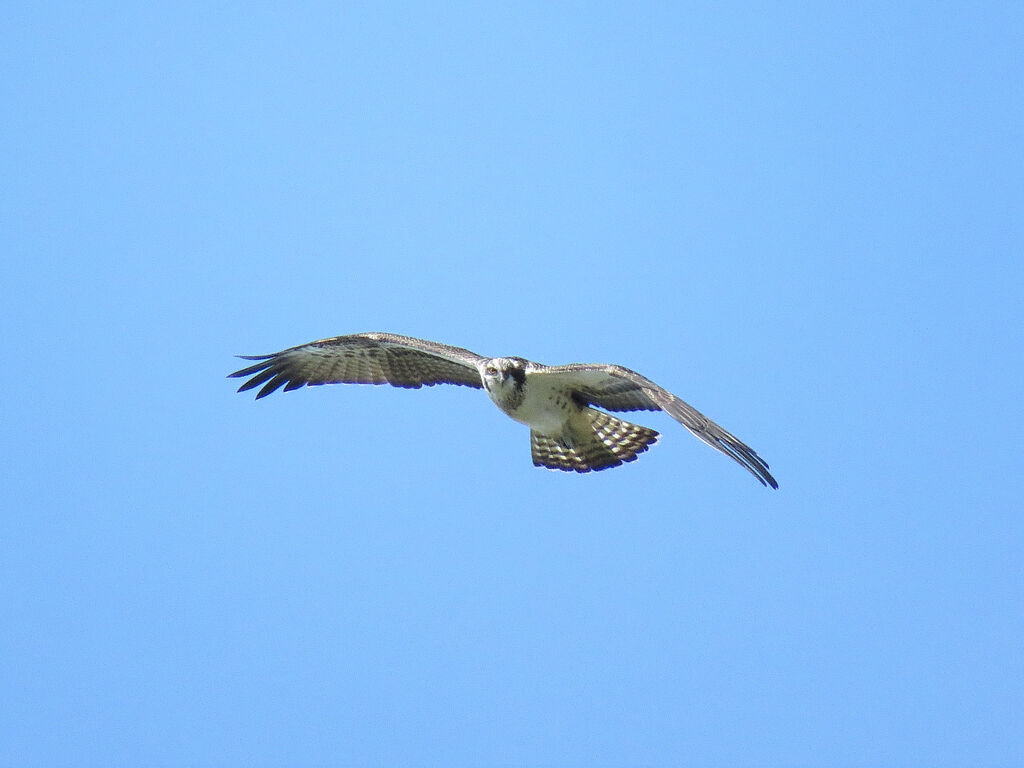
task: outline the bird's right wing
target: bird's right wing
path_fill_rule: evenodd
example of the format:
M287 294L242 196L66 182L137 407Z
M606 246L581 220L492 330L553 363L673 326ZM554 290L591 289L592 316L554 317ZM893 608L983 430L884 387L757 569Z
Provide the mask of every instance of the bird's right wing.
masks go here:
M293 347L271 355L241 357L258 363L233 373L228 377L251 377L237 391L242 392L263 385L255 398L260 399L283 386L286 392L307 385L338 383L390 384L398 387L416 388L444 383L483 388L477 364L485 358L465 349L427 340L385 333L362 333L324 339Z

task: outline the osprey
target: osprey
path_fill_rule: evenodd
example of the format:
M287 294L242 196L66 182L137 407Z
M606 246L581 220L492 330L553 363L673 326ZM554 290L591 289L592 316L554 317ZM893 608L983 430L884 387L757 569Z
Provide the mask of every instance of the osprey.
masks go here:
M544 365L518 357L487 358L465 349L432 341L386 333L362 333L318 340L269 355L240 357L259 362L234 373L228 377L251 377L237 391L242 392L262 385L255 398L263 398L283 386L285 392L309 385L336 383L388 384L405 388L450 384L482 388L505 414L530 427L533 464L550 469L581 472L601 470L633 461L659 439L658 432L620 419L603 411L663 410L704 442L738 462L766 486L779 488L767 465L751 448L671 393L636 372L617 365L595 364Z

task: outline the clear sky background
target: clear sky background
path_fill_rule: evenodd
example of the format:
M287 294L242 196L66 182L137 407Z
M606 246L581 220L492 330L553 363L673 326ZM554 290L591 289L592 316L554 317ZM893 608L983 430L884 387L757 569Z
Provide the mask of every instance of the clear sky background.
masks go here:
M0 275L4 395L0 411L0 765L83 766L1010 766L1024 763L1023 391L1024 9L1019 3L375 3L11 3L0 25ZM612 361L640 370L717 420L765 456L782 487L774 493L660 413L635 416L664 434L658 446L629 466L582 477L532 468L527 433L474 390L325 386L254 400L235 393L236 354L264 354L323 336L387 330L545 362Z

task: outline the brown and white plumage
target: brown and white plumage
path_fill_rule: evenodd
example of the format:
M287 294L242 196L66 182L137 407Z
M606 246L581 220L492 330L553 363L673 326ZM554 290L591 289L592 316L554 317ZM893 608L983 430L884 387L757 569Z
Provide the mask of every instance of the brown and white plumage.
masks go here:
M477 366L484 358L465 349L420 339L385 333L363 333L319 340L287 349L272 355L239 357L261 362L229 375L234 378L252 376L238 391L245 391L263 384L255 398L265 397L283 386L286 392L307 385L338 383L386 384L406 388L416 388L444 383L483 388Z
M259 362L234 373L230 377L251 377L239 388L239 392L262 386L255 397L261 398L283 387L285 392L305 386L333 383L390 384L411 389L445 383L485 389L497 406L512 418L531 427L531 450L536 466L579 472L600 470L634 460L657 440L658 432L627 422L598 409L616 411L663 410L710 446L735 460L768 487L778 487L766 464L752 449L676 396L636 372L617 365L581 364L546 366L517 357L487 358L465 349L426 340L386 333L364 333L325 339L287 349L277 354L242 358Z

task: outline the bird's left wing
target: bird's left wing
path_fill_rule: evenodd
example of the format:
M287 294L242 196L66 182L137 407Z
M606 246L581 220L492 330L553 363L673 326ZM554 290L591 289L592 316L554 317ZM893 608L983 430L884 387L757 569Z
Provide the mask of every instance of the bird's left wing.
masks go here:
M662 410L707 444L728 456L746 468L763 484L778 489L778 484L769 471L769 466L754 450L684 401L640 374L622 366L593 364L573 364L544 368L543 376L558 376L581 404L592 405L614 411Z
M285 392L307 385L342 383L388 384L405 388L416 388L444 383L483 388L477 364L485 358L465 349L427 340L385 333L362 333L324 339L293 347L271 355L240 357L261 362L233 373L228 377L251 377L237 390L241 392L263 385L255 398L261 398L284 386Z

